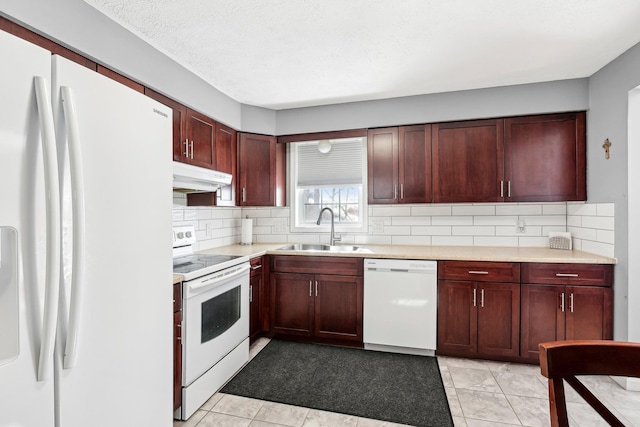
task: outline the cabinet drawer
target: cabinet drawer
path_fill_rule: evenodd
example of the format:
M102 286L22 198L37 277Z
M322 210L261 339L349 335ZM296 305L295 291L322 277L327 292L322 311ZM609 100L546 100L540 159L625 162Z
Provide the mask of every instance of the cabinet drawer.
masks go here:
M258 257L250 260L251 271L250 276L251 274L251 277L257 276L262 274L264 269L263 265L264 263L264 257Z
M488 282L507 282L520 283L520 263L498 262L487 262L481 261L477 262L457 261L442 261L438 263L438 278L441 279Z
M363 258L343 257L296 256L298 255L284 256L272 256L272 271L277 272L284 272L312 274L329 274L353 276L361 276L363 273Z
M613 265L605 264L579 264L531 263L522 263L522 283L543 284L581 285L592 286L612 286L613 280Z

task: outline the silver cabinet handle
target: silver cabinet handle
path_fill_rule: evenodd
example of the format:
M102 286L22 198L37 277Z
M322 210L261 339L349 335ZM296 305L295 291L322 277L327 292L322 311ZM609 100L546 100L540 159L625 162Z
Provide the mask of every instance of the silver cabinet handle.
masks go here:
M246 187L243 187L242 190L242 201L245 202L246 202Z
M262 266L260 263L260 265L256 265L251 267L252 270L257 270L263 267Z
M468 271L469 274L473 274L484 275L490 274L486 271Z
M193 139L190 144L191 146L191 153L190 158L193 159L194 157L194 144Z
M473 306L476 307L476 289L473 289Z
M570 312L573 313L574 311L574 295L575 294L571 293L569 299L570 297Z
M403 184L400 184L400 198L403 199L404 199L404 195Z
M504 198L504 181L500 181L500 197L503 198Z
M183 155L188 158L189 156L189 146L188 139L185 139L184 143L185 149Z
M253 302L253 286L250 285L249 290L250 290L250 294L249 297L250 295L249 301L250 303Z
M484 289L481 289L481 306L483 309L484 305Z
M394 184L394 197L392 198L397 199L398 197L398 193L397 184Z
M508 188L507 197L510 198L511 196L511 181L508 181Z
M564 312L565 312L565 296L564 291L561 295L561 311Z
M310 279L309 284L309 295L311 298L312 294L312 282Z
M579 274L569 273L556 273L556 277L579 277Z
M318 294L318 283L319 282L315 281L315 295L317 298Z

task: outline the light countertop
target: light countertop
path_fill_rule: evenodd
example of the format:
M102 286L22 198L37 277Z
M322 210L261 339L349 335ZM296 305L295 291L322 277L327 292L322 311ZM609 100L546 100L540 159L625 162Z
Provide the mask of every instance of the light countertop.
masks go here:
M566 263L601 264L617 264L617 259L576 250L561 250L542 247L492 247L470 246L432 246L394 245L357 245L360 249L355 252L344 252L302 251L278 250L278 248L288 245L288 243L257 243L250 245L232 245L205 250L199 252L206 253L247 256L253 258L267 254L273 255L341 256L367 258L422 259L435 260L488 261L517 262Z

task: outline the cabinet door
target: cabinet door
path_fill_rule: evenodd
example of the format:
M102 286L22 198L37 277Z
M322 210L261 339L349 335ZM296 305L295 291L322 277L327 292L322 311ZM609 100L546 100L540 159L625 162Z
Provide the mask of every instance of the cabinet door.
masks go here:
M261 334L261 306L262 274L252 274L250 277L250 302L249 319L250 329L249 333L250 341L253 342Z
M274 137L242 133L239 138L238 153L239 176L238 183L238 206L275 206L276 170L276 142Z
M431 145L431 125L419 125L417 126L404 126L399 128L399 199L400 203L430 203L432 200Z
M174 313L174 332L173 371L174 392L173 393L173 409L174 411L181 406L182 380L182 355L181 332L181 319L182 311L178 311Z
M462 202L493 202L502 201L501 192L501 182L503 178L503 120L499 119L436 124L432 125L433 163L433 202L449 203Z
M510 356L517 357L519 353L520 313L520 284L490 283L478 283L477 299L478 315L477 350L479 354L494 356Z
M357 277L330 275L317 275L314 282L315 302L315 320L314 333L316 337L355 341L362 341L363 285L362 278Z
M565 339L572 340L591 340L612 339L611 313L612 305L612 292L610 288L604 288L577 286L570 287L566 287L565 314L566 316Z
M505 179L509 185L505 200L517 202L526 201L579 201L586 200L586 159L585 112L576 113L518 117L505 120Z
M276 333L290 334L306 336L311 336L313 331L313 319L314 315L313 302L313 287L314 275L282 273L275 273L271 275L271 283L272 331Z
M216 169L223 172L233 175L232 184L221 188L217 192L217 205L222 206L235 206L235 181L237 178L236 165L237 167L237 132L232 128L216 122L215 127L215 147Z
M216 169L215 134L215 122L206 116L195 111L188 109L186 125L188 144L188 154L186 162L194 165L211 169Z
M439 353L464 355L469 354L475 354L477 350L477 310L475 304L476 299L474 296L476 288L475 283L458 281L438 280L438 338L437 349Z
M539 361L539 351L538 347L540 343L565 339L565 317L562 307L562 295L565 290L565 286L521 284L521 332L520 355L533 361Z
M368 131L367 149L368 151L368 202L372 204L379 203L398 203L398 127L393 128L373 129Z

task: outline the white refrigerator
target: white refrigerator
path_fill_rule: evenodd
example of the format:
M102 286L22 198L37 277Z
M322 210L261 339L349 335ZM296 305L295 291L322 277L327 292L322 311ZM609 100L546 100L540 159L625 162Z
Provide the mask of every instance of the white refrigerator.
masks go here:
M172 426L173 346L172 264L171 214L172 206L172 113L166 107L97 73L8 34L0 31L0 145L0 426L22 427L151 426Z

